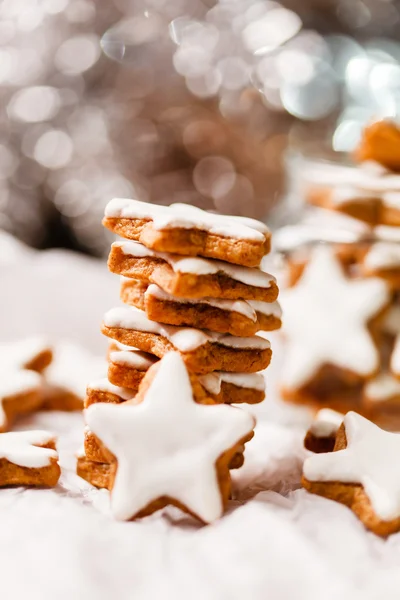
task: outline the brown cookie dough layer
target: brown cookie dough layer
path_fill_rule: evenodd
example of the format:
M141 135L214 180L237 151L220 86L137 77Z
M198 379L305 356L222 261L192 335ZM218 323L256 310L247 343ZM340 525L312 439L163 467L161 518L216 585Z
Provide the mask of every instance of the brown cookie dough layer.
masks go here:
M227 310L204 303L200 300L194 304L162 299L146 293L147 284L132 279L121 281L121 298L124 303L135 306L140 309L145 311L148 318L153 321L172 325L193 327L199 329L205 329L222 333L228 333L235 336L251 337L261 330L268 331L279 329L281 325L281 319L273 314L267 315L256 311L257 318L255 322L245 315L231 310Z
M151 249L158 251L190 256L202 256L221 260L240 265L251 267L258 267L264 255L270 251L270 236L265 237L264 242L226 237L198 229L169 228L168 230L158 230L154 228L151 221L140 219L117 218L105 217L102 224L113 232L127 239L138 241Z
M273 280L268 288L257 287L245 284L234 279L221 272L216 274L200 275L189 273L175 272L171 266L160 257L136 257L125 254L119 246L112 246L108 261L108 267L111 272L143 281L147 283L155 283L168 293L177 297L190 298L212 297L230 299L244 299L271 302L276 300L278 296L278 286Z
M111 465L108 463L104 464L90 460L85 456L80 456L77 460L77 466L76 471L78 475L92 485L98 488L102 488L111 489L110 476Z
M108 337L128 346L132 346L161 358L169 351L179 351L187 367L195 373L204 374L214 371L243 372L252 373L266 369L271 360L272 352L270 348L260 349L227 347L217 343L208 342L191 351L183 352L176 349L168 339L161 335L116 327L108 327L103 324L102 333Z

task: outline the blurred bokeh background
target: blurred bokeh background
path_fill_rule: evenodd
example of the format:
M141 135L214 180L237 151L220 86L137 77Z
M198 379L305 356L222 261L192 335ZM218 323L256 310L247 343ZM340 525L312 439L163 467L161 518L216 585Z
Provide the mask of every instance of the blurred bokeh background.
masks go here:
M243 214L265 219L284 194L286 150L313 153L340 153L350 150L357 141L362 125L373 116L396 116L400 106L400 2L388 0L303 0L280 2L263 0L74 0L3 0L0 5L0 227L36 248L68 247L99 256L106 254L109 242L100 222L105 204L113 196L128 196L164 204L182 201L225 213Z

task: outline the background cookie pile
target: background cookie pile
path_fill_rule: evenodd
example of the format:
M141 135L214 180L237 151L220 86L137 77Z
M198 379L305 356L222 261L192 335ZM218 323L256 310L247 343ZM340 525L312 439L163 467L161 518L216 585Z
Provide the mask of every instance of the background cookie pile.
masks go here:
M189 376L193 399L200 404L258 403L264 399L264 377L260 372L269 365L271 358L270 343L256 332L278 329L281 324L281 310L277 302L278 290L274 277L260 270L260 262L270 248L270 234L266 226L252 219L214 215L188 205L156 206L133 200L115 199L108 204L103 224L126 240L112 244L108 265L112 272L121 275L121 299L125 305L112 309L105 314L102 330L110 339L108 378L90 384L87 390L86 409L103 402L128 406L150 401L150 389L162 384L165 391L164 410L173 409L176 396L188 386ZM84 452L78 459L77 473L98 487L114 488L117 461L105 442L87 428L85 434ZM224 479L229 480L229 469L240 467L243 463L244 442L253 435L246 425L242 434L224 455L230 457ZM150 509L142 506L146 514L169 503L185 508L185 503L174 497L164 500L154 497ZM228 412L222 421L228 423L237 409L225 407ZM223 490L229 491L229 486L220 484L222 499L226 501Z
M285 228L277 235L277 246L285 255L287 289L282 295L282 304L285 316L286 358L282 376L283 395L292 401L312 404L318 407L329 407L344 412L353 409L386 426L397 428L400 422L400 395L400 131L394 123L384 121L375 123L366 129L355 155L360 164L356 166L346 166L320 162L312 164L303 173L303 195L309 207L300 223Z

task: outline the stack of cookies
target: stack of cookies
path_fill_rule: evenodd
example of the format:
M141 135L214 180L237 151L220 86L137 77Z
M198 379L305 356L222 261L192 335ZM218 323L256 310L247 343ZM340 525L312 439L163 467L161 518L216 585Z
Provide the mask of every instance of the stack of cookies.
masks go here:
M133 469L132 444L122 449L115 440L124 438L124 432L111 434L107 424L122 419L123 409L132 413L131 441L136 435L135 448L146 463L152 460L145 453L163 454L164 468L170 470L180 452L175 447L192 436L198 445L214 456L212 469L216 469L222 503L219 510L209 511L210 506L198 508L196 494L189 499L174 486L149 484L145 490L138 489L128 508L113 511L118 518L130 518L150 513L167 504L174 504L205 521L216 519L229 496L229 470L243 465L244 443L252 436L253 418L245 411L227 405L242 403L256 404L264 399L264 377L260 372L269 365L271 358L270 343L256 332L278 329L282 323L275 278L260 269L260 262L270 248L270 233L265 225L252 219L211 214L189 205L180 204L164 207L127 199L113 199L106 208L103 225L125 239L112 244L108 264L110 271L121 276L121 296L124 306L114 308L105 314L102 331L110 339L108 379L88 385L86 404L86 429L84 453L78 458L78 473L96 486L112 488L112 502L116 505L129 494L120 490L122 464L127 471ZM230 431L226 442L217 444L213 451L212 435L201 424L203 413L210 418L214 428L221 427ZM184 435L179 430L187 410L192 411L194 406L199 414L199 432L195 420ZM156 407L157 439L151 441L157 449L145 449L155 429L151 414L152 406ZM142 410L150 413L142 425L142 434L138 436L136 424ZM148 467L150 480L160 468L155 459ZM183 394L187 403L186 410L181 403ZM117 417L104 416L107 410ZM190 451L185 447L185 457L190 457ZM131 419L127 411L126 423L125 428ZM208 487L197 494L209 493ZM188 470L197 466L188 464Z
M400 425L400 306L400 131L394 123L385 121L372 124L366 129L356 153L357 165L339 165L321 162L312 164L301 173L303 196L308 207L301 223L282 229L276 237L278 247L285 256L287 290L282 295L282 304L285 315L286 359L282 374L282 389L284 397L293 401L312 404L317 408L326 407L344 412L353 409L386 426L396 428Z

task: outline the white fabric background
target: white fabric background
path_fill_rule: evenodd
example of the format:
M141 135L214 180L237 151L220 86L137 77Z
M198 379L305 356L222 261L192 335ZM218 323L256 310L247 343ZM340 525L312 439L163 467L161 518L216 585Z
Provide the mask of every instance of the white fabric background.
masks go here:
M350 511L338 504L309 494L298 488L303 457L302 439L309 417L308 412L283 405L275 396L272 382L279 358L279 341L274 339L275 357L267 375L267 400L254 410L258 418L255 438L247 446L245 467L234 474L235 497L226 516L213 526L203 527L173 508L131 524L114 522L108 514L108 492L95 489L74 474L75 452L83 442L83 422L80 414L44 413L26 419L18 428L47 428L58 434L63 473L58 488L51 490L0 489L0 596L8 600L27 598L34 600L94 599L149 600L161 598L179 600L263 600L398 599L400 595L400 534L394 535L386 541L368 533ZM37 253L26 249L5 236L0 236L0 340L15 339L29 334L46 333L56 340L69 338L101 356L107 345L98 332L102 313L118 301L118 278L107 273L105 264L61 251Z

